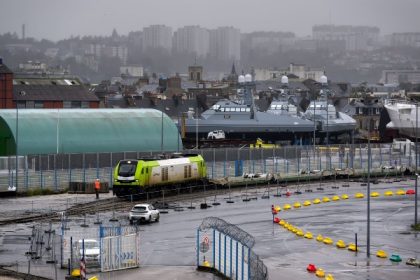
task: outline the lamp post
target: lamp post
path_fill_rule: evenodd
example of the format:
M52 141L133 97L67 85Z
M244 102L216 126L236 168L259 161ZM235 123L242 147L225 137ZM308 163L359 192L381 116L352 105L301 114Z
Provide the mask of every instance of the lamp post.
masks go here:
M16 170L15 174L16 182L15 187L16 193L18 190L18 152L19 154L18 147L19 147L18 142L19 137L18 136L18 131L19 125L18 127L19 117L19 109L18 111L19 105L19 96L23 96L27 94L26 93L25 91L20 91L16 97L16 137L16 147L15 151L16 155L15 164Z
M197 151L199 147L198 144L198 107L196 107L196 147Z
M371 124L373 101L373 97L369 96L365 91L364 98L364 103L368 110L368 161L367 182L367 258L370 258L370 182L371 162L371 153L370 140L371 128Z
M369 103L368 106L368 134L368 164L367 185L367 257L370 258L370 178L371 158L370 137L370 133L371 129L370 125L371 113L371 107Z
M416 113L416 121L415 140L415 208L414 225L415 227L418 223L418 178L417 170L418 168L418 152L417 148L418 142L418 131L417 133L418 127L418 103L416 100L416 107L415 105Z
M163 154L163 145L164 147L163 142L164 137L163 132L164 134L163 127L163 119L164 115L163 114L163 109L161 112L161 154Z
M316 96L314 96L313 107L314 105L313 119L314 125L313 142L313 161L316 168L316 114Z
M57 125L56 129L57 133L56 138L56 154L60 153L59 152L59 123L60 121L59 108L57 108Z

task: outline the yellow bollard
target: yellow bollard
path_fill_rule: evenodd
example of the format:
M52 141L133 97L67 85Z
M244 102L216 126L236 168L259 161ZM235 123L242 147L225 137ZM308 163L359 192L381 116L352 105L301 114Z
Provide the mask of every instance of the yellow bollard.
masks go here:
M322 242L324 239L324 237L320 234L319 234L316 239L318 242Z

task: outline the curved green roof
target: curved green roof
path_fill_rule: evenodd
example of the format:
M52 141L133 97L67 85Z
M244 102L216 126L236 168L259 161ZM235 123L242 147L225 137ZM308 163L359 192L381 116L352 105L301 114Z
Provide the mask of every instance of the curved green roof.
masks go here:
M137 151L142 152L161 151L161 134L163 121L163 151L176 151L182 148L182 142L174 122L165 114L160 111L152 109L22 109L16 110L11 109L7 110L0 110L0 155L16 155L16 120L18 129L18 155L41 154L69 153L110 152Z

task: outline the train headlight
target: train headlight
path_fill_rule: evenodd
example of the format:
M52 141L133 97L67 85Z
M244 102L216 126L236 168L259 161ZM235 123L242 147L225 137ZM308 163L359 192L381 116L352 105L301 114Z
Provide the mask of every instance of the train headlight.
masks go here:
M118 182L117 178L116 180L115 178L114 182Z
M139 182L139 180L137 179L134 181Z

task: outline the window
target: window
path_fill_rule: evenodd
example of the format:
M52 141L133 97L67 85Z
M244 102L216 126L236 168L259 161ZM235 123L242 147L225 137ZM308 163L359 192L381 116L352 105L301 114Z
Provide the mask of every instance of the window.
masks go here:
M81 101L71 101L71 108L81 108Z
M43 101L35 101L34 104L34 108L44 108L44 104Z
M63 108L71 108L71 101L63 101Z
M34 108L34 101L26 101L26 108Z
M26 106L26 102L24 101L17 101L17 107L20 108L25 108Z
M85 101L81 103L81 108L89 108L89 102L88 102Z

